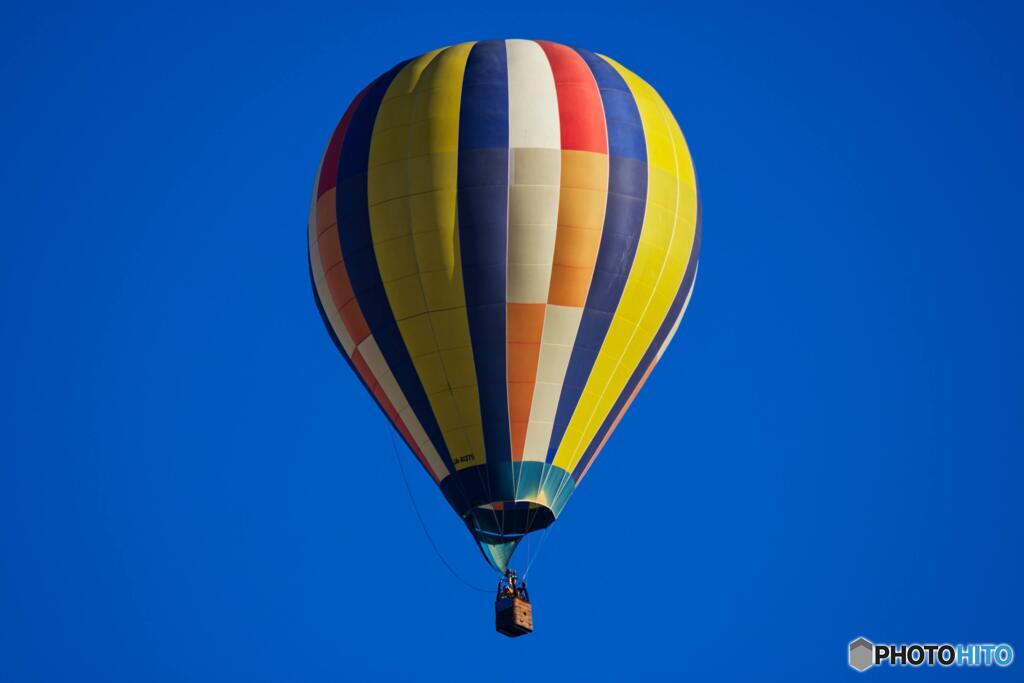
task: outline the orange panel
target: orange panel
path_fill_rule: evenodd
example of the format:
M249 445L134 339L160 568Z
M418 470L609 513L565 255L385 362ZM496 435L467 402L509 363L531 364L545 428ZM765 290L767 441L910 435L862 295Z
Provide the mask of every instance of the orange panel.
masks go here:
M609 185L609 161L607 155L568 150L563 150L561 158L562 180L561 184L563 188L573 187L584 189L591 189L606 192Z
M517 461L521 461L525 445L528 427L528 422L514 422L510 422L511 440L513 459Z
M558 230L553 262L556 264L576 267L593 269L597 259L602 233L600 229L594 229L560 226Z
M343 306L339 311L342 320L357 346L370 334L369 330L357 301L353 297L348 303Z
M563 149L561 188L558 223L548 303L567 307L584 307L589 290L600 245L607 199L608 159L605 155Z
M318 235L337 223L336 204L336 190L333 188L323 194L317 201L317 229Z
M329 229L321 234L317 241L317 245L323 269L326 272L342 261L342 256L338 233L336 229Z
M604 217L607 192L603 191L576 188L563 186L560 193L558 217L558 225L563 226L570 226L600 230L602 226Z
M539 343L541 339L546 305L542 303L532 304L524 304L508 303L507 308L507 342L512 343Z
M509 417L512 433L512 458L520 461L523 452L537 373L546 304L520 304L508 303L507 308L507 366Z
M508 386L508 395L510 415L516 415L510 420L524 422L528 421L534 386L533 380L528 382L510 382Z
M343 306L353 299L354 295L352 289L344 264L340 262L327 272L326 277L328 287L336 310L340 310Z
M535 382L536 373L540 348L540 344L511 344L507 344L508 363L508 383L519 382Z
M552 271L552 277L549 294L549 303L555 305L582 308L585 304L593 274L593 268L576 268L558 265L554 265Z
M536 377L546 304L513 304L507 305L507 365L509 416L513 459L521 460L524 448Z

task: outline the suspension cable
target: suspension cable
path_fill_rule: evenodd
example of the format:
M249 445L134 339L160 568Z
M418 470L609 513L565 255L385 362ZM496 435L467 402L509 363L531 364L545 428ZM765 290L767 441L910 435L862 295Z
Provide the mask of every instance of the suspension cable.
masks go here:
M527 566L523 574L523 580L525 581L531 569L533 564L539 556L550 533L552 526L550 525L545 528L541 539L538 545L538 550L530 557L528 544L528 561Z
M452 576L468 587L476 591L491 594L493 590L481 588L471 583L456 572L442 554L431 535L417 505L410 485L395 441L393 432L388 424L388 435L392 448L406 491L422 530L432 548L440 561Z

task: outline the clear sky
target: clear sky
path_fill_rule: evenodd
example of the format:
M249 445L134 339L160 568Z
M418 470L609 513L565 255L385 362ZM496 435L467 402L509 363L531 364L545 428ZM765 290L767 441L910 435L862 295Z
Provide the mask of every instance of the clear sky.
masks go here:
M658 680L751 680L757 673L812 682L857 675L846 665L846 643L860 635L876 641L1010 642L1024 668L1024 463L1024 283L1022 18L1015 3L676 3L671 10L650 4L436 3L406 9L387 3L331 3L270 10L264 2L221 6L25 3L6 7L0 27L0 350L0 681L33 681ZM494 634L491 596L459 584L441 565L418 526L391 449L387 423L334 349L318 318L307 278L305 225L314 172L327 137L354 93L401 59L464 39L541 37L609 54L656 86L679 119L695 158L704 210L701 267L690 309L672 346L553 530L531 573L537 633L513 642ZM444 556L473 584L492 590L492 578L466 532L406 451L402 452L416 498ZM1014 672L959 671L956 678L1003 679Z

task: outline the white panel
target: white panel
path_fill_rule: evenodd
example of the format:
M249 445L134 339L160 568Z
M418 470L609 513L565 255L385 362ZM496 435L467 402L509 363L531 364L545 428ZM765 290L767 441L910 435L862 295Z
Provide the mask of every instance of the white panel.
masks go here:
M548 422L530 421L525 442L524 451L524 460L535 461L544 461L550 441L553 428L553 422Z
M314 282L324 279L324 272L322 264L322 260L319 254L318 241L314 235L309 244L310 265L312 272ZM315 228L315 218L310 224L311 230Z
M533 184L511 184L509 192L508 216L510 223L527 226L556 227L560 193L560 184L542 185L535 180ZM554 169L555 174L560 172L560 158L550 154L544 154L548 166ZM542 155L520 154L525 157Z
M380 385L396 410L400 412L409 405L397 382L382 356L373 336L371 334L359 344L359 351L374 377Z
M556 240L560 188L557 179L560 174L561 152L544 149L520 149L512 151L513 162L520 168L516 175L522 183L513 183L509 190L507 263L507 300L512 303L546 304L550 287L551 271ZM543 184L553 179L554 183L549 185Z
M509 148L529 147L559 149L561 145L557 94L552 70L543 49L536 42L528 40L506 40L509 95Z
M544 327L542 338L543 343L571 346L575 344L576 337L580 324L584 308L554 305L549 305L546 309Z
M551 431L561 391L583 312L582 308L548 305L545 312L545 319L538 367L537 382L534 391L524 451L524 460L542 460L546 458L551 436Z
M571 357L572 347L552 344L542 344L539 360L537 376L537 381L541 382L556 383L562 382Z
M531 406L531 416L536 415L538 419L545 419L544 416L555 414L561 391L562 385L553 383L538 382L535 387L533 399Z
M550 262L546 264L529 265L521 264L509 264L507 276L507 299L509 303L544 303L549 289L552 266ZM512 230L510 225L510 235Z
M551 266L555 242L555 230L546 226L516 225L515 230L517 239L509 241L507 261L510 266L531 264ZM535 303L545 303L549 283L545 283L544 299Z

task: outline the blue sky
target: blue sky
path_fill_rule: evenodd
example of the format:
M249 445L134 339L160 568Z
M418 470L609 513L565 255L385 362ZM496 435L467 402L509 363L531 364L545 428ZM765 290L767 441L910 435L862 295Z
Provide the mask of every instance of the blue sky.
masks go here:
M814 681L857 675L846 666L846 644L861 634L877 641L1010 642L1023 658L1024 319L1022 178L1024 82L1019 10L1010 3L773 4L770 8L725 2L655 5L449 4L397 10L384 4L139 6L38 4L7 8L0 32L0 187L0 348L0 681L201 681L750 679L759 674ZM609 54L654 84L676 114L693 151L705 213L701 268L690 309L672 346L551 534L530 575L538 633L512 642L493 633L490 596L460 585L440 564L419 528L391 451L386 422L332 347L316 313L306 273L305 223L314 171L326 139L350 99L365 83L400 60L462 39L541 37ZM472 583L491 589L492 579L464 529L404 451L415 497L445 557ZM1007 678L1013 671L959 671L956 677Z

